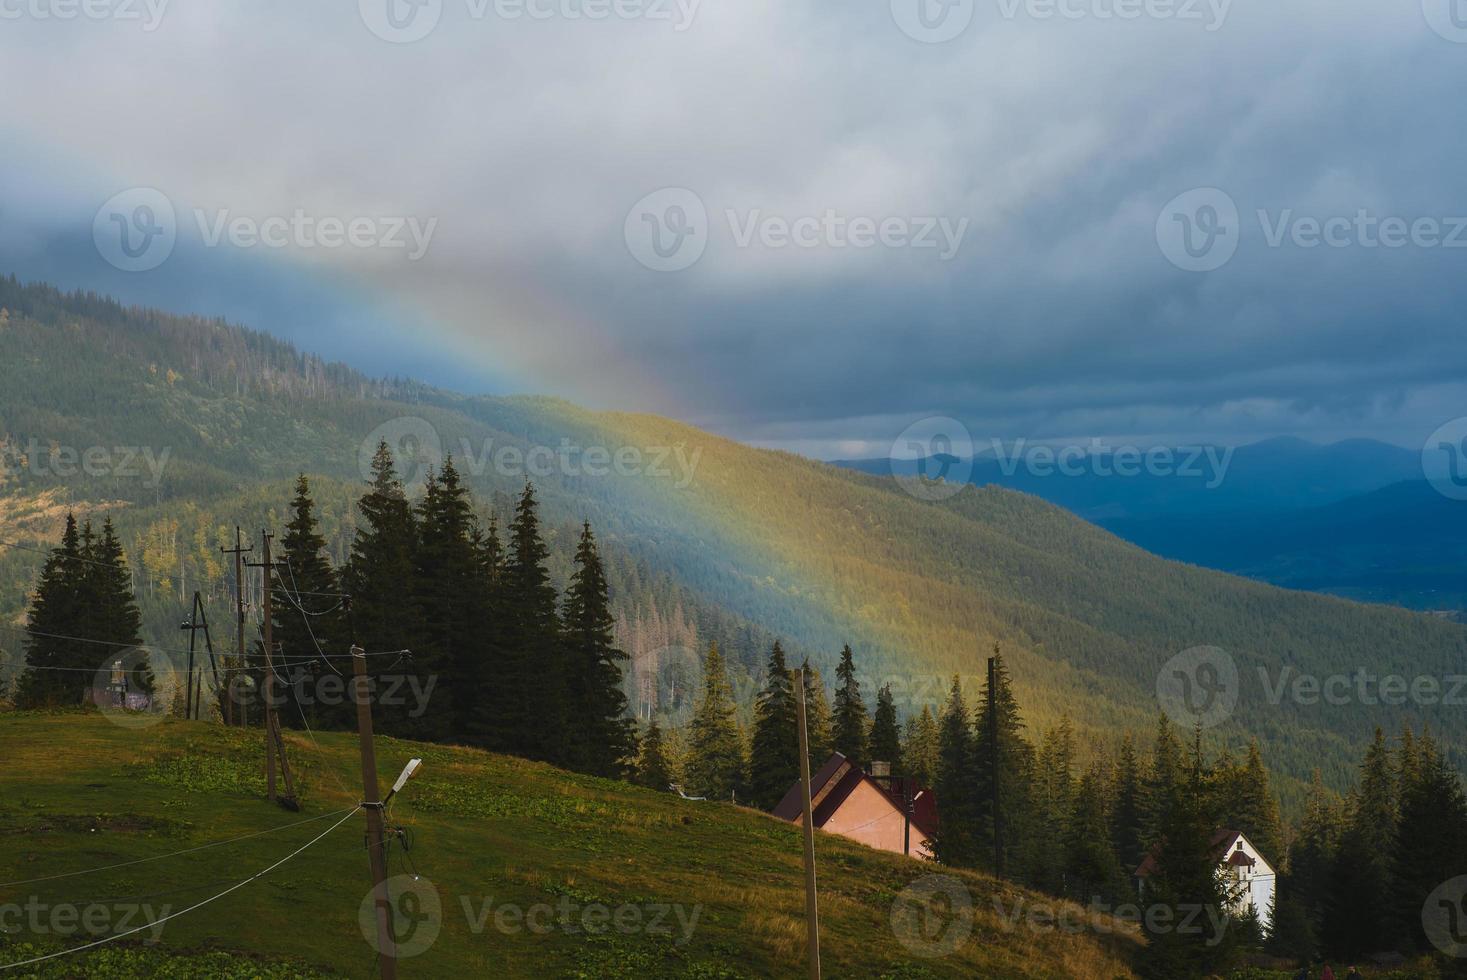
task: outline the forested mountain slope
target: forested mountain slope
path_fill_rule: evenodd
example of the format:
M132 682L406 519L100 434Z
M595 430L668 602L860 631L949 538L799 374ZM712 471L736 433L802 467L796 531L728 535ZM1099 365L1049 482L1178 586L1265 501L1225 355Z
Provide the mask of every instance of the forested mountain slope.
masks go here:
M316 474L325 533L340 558L352 534L362 448L381 434L429 439L453 454L485 510L500 509L529 474L539 489L558 575L568 566L574 523L590 520L607 553L623 639L638 659L630 685L645 708L675 713L702 644L718 638L748 678L775 635L829 674L842 642L851 642L870 687L891 682L901 711L940 702L954 672L978 681L993 643L1003 644L1029 725L1045 728L1067 712L1082 732L1109 739L1124 728L1149 731L1157 713L1156 673L1179 650L1209 644L1229 650L1241 673L1238 707L1214 732L1237 743L1256 733L1275 772L1298 779L1316 765L1340 785L1375 725L1429 724L1458 755L1467 743L1467 713L1448 705L1272 702L1267 692L1285 665L1320 676L1371 672L1446 678L1467 659L1467 628L1427 616L1283 590L1159 559L1037 498L1006 490L969 488L940 504L917 500L890 480L736 443L661 417L591 412L554 399L467 397L407 381L373 380L238 326L124 309L108 301L0 280L0 430L10 446L0 498L0 539L44 547L65 506L115 514L137 568L148 624L159 643L176 646L191 590L204 591L215 623L229 622L230 577L217 548L232 541L236 522L254 533L267 519L278 527L295 473ZM69 476L15 457L31 443L67 447L138 447L167 460L159 480L109 469ZM39 554L0 547L0 614L13 623L41 559ZM4 654L20 656L14 632L0 634ZM533 464L502 453L544 447Z

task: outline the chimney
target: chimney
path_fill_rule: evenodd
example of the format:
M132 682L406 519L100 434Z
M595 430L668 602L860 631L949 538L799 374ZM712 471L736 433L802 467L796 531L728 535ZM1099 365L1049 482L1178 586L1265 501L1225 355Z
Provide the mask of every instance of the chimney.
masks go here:
M889 777L891 766L889 762L885 761L873 761L871 764L870 775L878 777Z

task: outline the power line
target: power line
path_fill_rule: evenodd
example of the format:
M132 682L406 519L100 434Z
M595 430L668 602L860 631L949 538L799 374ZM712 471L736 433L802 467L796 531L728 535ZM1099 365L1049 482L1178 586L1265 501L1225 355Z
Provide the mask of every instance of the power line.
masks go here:
M0 624L0 629L32 636L120 648L145 648L151 651L168 652L186 654L188 650L181 648L175 648L152 644L102 640L38 631L25 627L19 627L6 624Z
M187 654L187 649L164 646L148 643L138 643L102 640L38 631L29 628L0 623L0 630L32 636L120 648L141 648L152 651ZM365 653L367 657L398 656L411 652L406 649ZM321 653L319 657L297 660L298 663L316 659L350 659L351 654L331 654Z
M130 567L95 560L78 555L69 555L59 549L43 549L20 544L8 539L0 538L0 545L4 545L17 550L32 552L50 558L63 559L80 562L114 570Z
M93 948L157 926L209 904L239 889L276 869L325 837L352 817L361 807L356 805L338 821L319 835L273 864L211 897L179 911L161 917L144 925L76 947L0 966L0 971L26 966Z
M344 812L354 811L354 807L346 810L336 811L308 818L265 830L167 853L106 866L96 867L30 879L0 883L0 888L43 882L122 868L204 850L266 835L332 817Z

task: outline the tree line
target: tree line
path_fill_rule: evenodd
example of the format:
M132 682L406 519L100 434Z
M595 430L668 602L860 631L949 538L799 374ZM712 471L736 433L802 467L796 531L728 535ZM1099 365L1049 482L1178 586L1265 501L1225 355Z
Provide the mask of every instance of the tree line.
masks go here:
M627 658L614 644L605 570L589 523L582 526L570 579L563 596L551 585L533 485L526 484L502 537L496 517L481 527L469 492L449 458L428 479L420 501L410 502L385 442L373 456L370 484L358 504L362 517L345 567L336 569L327 556L307 478L300 476L271 574L274 686L282 723L345 728L356 724L350 699L309 697L310 677L339 668L353 644L400 657L371 659L374 675L416 680L405 689L431 697L431 706L398 697L373 706L379 730L402 737L451 742L526 757L597 775L624 776L636 755L634 723L629 719L619 663ZM140 644L139 621L122 552L108 521L98 541L70 518L60 547L49 557L31 602L27 640L27 667L16 695L19 706L80 704L107 649L40 635L50 633ZM263 635L255 641L255 665L263 662ZM109 568L72 559L99 557ZM255 668L257 690L267 681Z

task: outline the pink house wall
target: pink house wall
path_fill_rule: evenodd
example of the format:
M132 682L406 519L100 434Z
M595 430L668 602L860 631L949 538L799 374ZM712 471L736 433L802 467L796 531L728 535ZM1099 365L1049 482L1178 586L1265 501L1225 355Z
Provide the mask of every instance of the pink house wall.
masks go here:
M898 853L903 852L903 815L880 790L863 780L820 829L843 836L875 848ZM911 832L911 856L930 860L927 838L913 825Z

